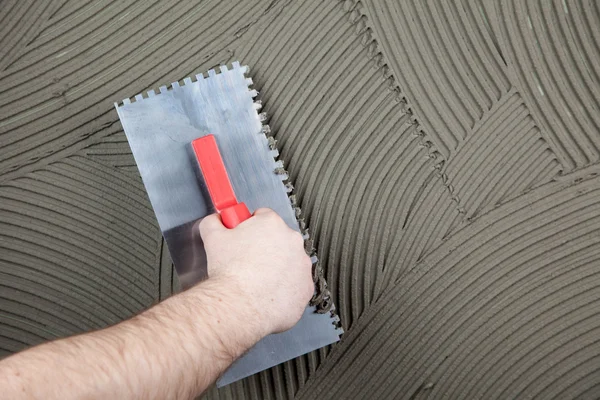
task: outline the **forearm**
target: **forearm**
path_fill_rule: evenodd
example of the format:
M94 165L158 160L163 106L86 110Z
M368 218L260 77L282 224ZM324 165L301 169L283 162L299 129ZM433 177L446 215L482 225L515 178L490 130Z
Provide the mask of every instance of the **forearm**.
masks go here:
M44 344L8 358L0 363L0 386L7 398L122 398L191 398L205 389L238 357L264 335L259 326L253 324L254 319L252 307L233 295L231 287L217 279L211 279L192 289L176 296L129 320L106 329Z

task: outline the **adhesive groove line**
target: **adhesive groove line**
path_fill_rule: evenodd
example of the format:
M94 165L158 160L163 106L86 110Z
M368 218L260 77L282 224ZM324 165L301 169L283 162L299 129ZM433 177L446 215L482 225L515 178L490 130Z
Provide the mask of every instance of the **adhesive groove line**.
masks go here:
M429 128L424 129L431 137L437 148L440 148L445 157L441 162L445 162L450 159L451 160L454 155L453 153L459 152L456 148L461 148L463 140L468 140L470 136L476 133L475 132L477 125L481 123L481 118L484 118L485 114L491 114L489 109L492 105L492 103L486 103L485 107L481 109L481 113L477 113L478 120L474 123L467 124L468 128L465 133L461 134L462 140L459 136L452 139L454 150L450 151L451 146L448 145L449 142L444 139L439 135L446 132L461 131L461 129L457 124L452 125L450 122L446 122L446 126L434 125L434 128L438 130L437 132ZM502 68L502 65L497 63L496 61L484 63L485 60L497 60L498 56L494 57L489 53L489 44L486 48L484 45L475 48L483 50L484 55L480 55L476 62L471 64L476 65L478 70L483 71L488 71L489 65L496 66L494 69ZM464 24L460 25L464 29L474 29L471 25L473 22L473 12L470 8L456 5L460 12L457 11L447 10L449 14L460 14L465 22ZM470 92L473 87L480 87L486 80L487 73L480 75L474 74L465 75L465 72L458 71L455 75L462 78L465 83L464 76L468 76L470 80L468 86ZM392 32L388 34L384 31L377 32L379 27L375 25L374 30L379 34L377 38L382 40L382 42L386 44L385 47L396 49L387 38L389 36L393 37L397 42L401 39L396 39L394 35L399 35L399 33L394 33L393 31L396 26L403 26L402 24L396 25L392 24ZM376 7L370 3L379 4L383 2L372 2L368 1L365 10L370 12L370 7L373 8L373 12L369 13L369 17L374 17L377 21L381 18L389 18L389 16L383 16L378 13L386 7L385 1L382 7ZM452 196L456 198L456 201L460 204L460 187L458 193L454 192L457 187L453 183L451 177L446 177L443 168L441 172L444 183L447 183ZM421 52L427 53L434 50L429 50L432 46L421 46L421 50L417 49L407 48L407 51L411 51L407 57L403 57L402 60L410 62L411 58L410 54L414 54L419 59ZM407 68L400 66L394 67L394 76L398 75L402 76L402 74L413 69L419 71L418 67ZM428 116L438 115L444 119L446 114L441 111L444 107L447 107L440 105L436 106L440 111L427 113ZM506 85L502 89L499 96L493 100L502 101L500 97L504 96L503 93L508 93L511 88L506 81ZM477 41L481 41L481 38L473 39L473 34L462 34L461 37L466 38L463 40ZM552 177L552 173L545 177L541 173L537 173L537 177L542 178L542 182L547 181ZM461 50L454 53L466 53L463 41L457 41ZM418 15L430 15L437 16L435 12L429 13L414 11ZM476 52L469 52L469 57L475 57L481 53ZM461 204L458 208L460 212L466 211L464 205ZM391 57L392 66L397 65L394 57ZM406 10L403 10L404 14L398 18L407 18ZM416 98L420 98L420 96L411 96L409 93L408 97L413 99ZM452 29L458 29L457 24L452 24ZM454 66L459 69L460 63L455 63ZM428 109L424 102L423 109L428 110ZM438 86L442 87L445 83L444 84L436 85L436 91ZM430 124L425 118L425 125ZM394 54L394 51L390 50L389 54ZM558 170L554 170L554 174L558 173ZM422 25L423 29L428 25ZM433 60L432 56L426 56ZM450 116L454 115L456 113L450 113ZM382 25L386 26L385 20ZM413 29L421 28L421 26L416 27ZM432 29L428 30L425 31L435 31ZM492 89L490 93L495 92ZM456 87L456 83L452 85ZM420 108L418 104L416 108ZM420 114L418 110L416 114ZM436 126L440 126L440 128L436 128ZM513 93L516 90L512 89ZM502 74L504 78L504 71ZM410 32L406 33L410 35ZM431 74L427 74L428 77Z
M415 375L423 373L421 368L411 364L417 363L422 360L424 354L421 350L421 356L416 358L407 354L410 351L419 351L419 349L423 349L433 355L437 354L442 359L446 356L445 352L436 352L436 348L431 349L431 343L423 343L428 336L440 336L445 337L449 336L449 332L440 326L436 329L424 335L421 333L411 333L405 329L394 328L394 329L389 328L385 329L386 325L390 324L392 320L399 324L405 325L411 320L416 319L414 327L426 327L428 324L416 324L420 319L427 318L433 318L430 310L424 313L423 307L430 307L427 305L419 305L415 310L414 305L415 299L430 299L429 304L436 309L441 310L449 304L445 301L440 302L434 301L434 297L431 295L418 294L413 291L420 286L416 283L422 280L428 287L433 288L438 284L444 284L445 280L443 279L444 275L440 275L439 262L443 262L448 267L444 267L445 274L450 273L450 265L460 266L461 264L448 258L445 254L446 250L443 248L452 248L456 245L447 243L434 253L438 254L431 259L426 258L420 265L426 266L426 269L420 272L416 269L418 275L411 275L404 278L410 280L404 290L408 287L413 288L406 293L400 293L398 290L399 286L393 290L400 296L392 299L388 298L389 302L383 302L382 305L391 312L395 312L395 318L388 314L377 323L372 320L365 321L365 326L367 330L378 331L382 332L386 331L391 333L401 331L405 337L413 340L413 344L409 343L399 344L397 351L401 351L406 354L405 359L409 364L401 369L406 373L410 371L407 375L400 375L400 379L405 380L408 384L412 379L413 385L417 386L418 379L414 381ZM347 336L348 342L342 347L346 348L338 350L339 346L334 349L335 356L330 357L344 356L351 357L354 363L359 362L360 359L369 360L369 363L377 364L381 363L379 367L364 365L361 369L362 377L358 380L349 376L350 381L358 382L365 378L369 381L373 380L374 376L363 376L367 371L372 371L373 374L378 374L381 370L383 374L389 373L393 370L382 365L385 361L382 359L393 360L398 363L398 358L392 354L383 357L368 353L360 355L362 346L354 340L352 340ZM581 209L591 215L598 214L588 207L591 206L599 207L594 201L594 197L598 189L597 184L599 180L595 179L594 185L590 185L590 181L585 182L580 185L596 188L596 192L588 192L586 195L587 201L579 201ZM328 377L328 382L336 382L336 387L344 389L344 393L357 395L361 394L352 386L348 387L348 382L341 380L339 374L335 379L333 375ZM339 368L333 370L330 366L346 365L342 362L331 358L326 361L327 369L322 371L322 375L320 375L320 379L324 379L330 373L334 374L337 370L338 374L343 373ZM588 294L588 300L591 300L588 311L594 313L595 308L598 303L598 291L600 290L597 285L590 285L594 293ZM583 249L592 248L598 253L597 239L596 235L585 234L583 237L587 237L587 244L583 243L580 245ZM547 257L539 258L545 255L543 250L544 246L537 245L537 262L541 265L559 262L560 258L555 259L556 261L549 261ZM502 318L490 318L486 321L490 323L505 324L505 328L508 334L514 335L519 333ZM467 383L457 379L461 377L449 377L445 382L451 383L457 387L478 388L479 385L472 386L474 382ZM563 204L561 214L569 210L569 201L577 200L578 187L574 186L569 189L571 199ZM495 333L486 335L481 333L472 335L474 339L483 338L478 340L487 340L496 338L498 341L501 337L495 336L497 329L491 328L487 331ZM519 214L526 215L528 206L528 199L522 199L520 198L513 202L513 206L519 204L521 208ZM480 370L474 366L467 368L459 369L455 366L447 370L464 374L463 378L469 377L468 371ZM555 232L553 235L560 241L569 238L571 243L577 243L581 240L569 233L564 236L558 236ZM491 219L502 223L502 213L511 212L507 210L498 209L501 213L495 212L496 215L490 215L487 219ZM547 208L554 203L547 200L544 213L554 216L558 214L554 207ZM489 221L483 221L482 217L482 221L478 221L477 225L485 230L493 229L494 224ZM473 357L480 353L473 353L466 350L458 352L454 352L449 349L449 353L455 353L462 357ZM570 247L562 243L563 251L567 254L576 254L578 248L568 248ZM571 279L578 280L581 278L579 268L572 268ZM474 341L465 338L464 340L458 340L451 342L463 347ZM580 234L582 228L574 220L572 230L573 234ZM401 304L400 308L409 314L401 314L392 307L388 305L392 302L396 305ZM517 224L504 234L509 239L511 236L510 232L521 232ZM554 187L555 193L550 193L551 196L558 197L562 195L563 191L557 189L556 184ZM540 294L548 296L549 295L545 290L545 282L540 285ZM546 232L551 232L554 223L545 222ZM597 217L591 225L594 229L598 230L600 222ZM503 313L513 314L514 310L510 308L499 308ZM454 258L460 257L466 252L454 251L451 253ZM446 290L439 288L436 293L450 295L451 293ZM546 218L543 213L535 218L543 223ZM538 341L545 343L545 337L540 335L535 335ZM457 397L464 397L466 393L460 394L455 391L450 390L446 393L456 393ZM515 216L513 220L519 224L526 224L521 219ZM505 387L510 388L512 383L505 381L500 383ZM403 381L399 381L397 385L390 386L395 388L400 387L404 387ZM512 254L516 250L511 247L503 247L504 251L509 250ZM545 197L537 195L538 200L535 201L544 203ZM450 314L445 317L448 321L452 321L456 319ZM474 267L478 265L486 265L485 263L477 262L470 262ZM471 292L463 289L459 293L464 296ZM316 384L312 386L322 390L326 387ZM333 387L327 387L328 393L335 393ZM473 242L477 242L477 236L472 236L469 240ZM553 268L560 272L560 265L555 264ZM435 274L436 277L433 276L426 280L423 280L429 274ZM569 331L570 336L577 335L577 331ZM486 267L489 271L493 271L494 267L491 265ZM376 351L384 351L389 352L389 349L373 349ZM499 356L506 353L499 351L494 353ZM403 298L410 299L406 305L402 300ZM433 285L427 282L431 282L431 278L434 278L434 282L438 282ZM451 308L455 310L459 310L463 307L458 306ZM518 281L518 277L511 277L511 281ZM369 347L376 346L370 342L366 342ZM466 397L475 397L480 398L482 394ZM482 256L488 254L486 251L480 252ZM479 380L478 382L484 389L483 382ZM460 278L455 278L455 282L461 282ZM577 290L585 291L585 288L579 287ZM377 393L370 392L372 396L377 396ZM366 340L371 335L363 335ZM346 354L351 352L356 354L351 356ZM535 355L538 357L545 355L541 353ZM309 395L310 398L317 395L317 391L313 395ZM382 384L374 387L387 387ZM489 246L497 247L491 243L486 245ZM390 292L387 296L396 296ZM337 393L337 395L343 397L343 393ZM488 282L496 282L493 278ZM527 248L526 244L519 247ZM554 300L560 305L559 299ZM453 236L459 240L458 235ZM543 270L538 267L538 272ZM546 273L551 276L551 271ZM428 290L424 286L422 290ZM485 293L481 287L481 293ZM492 360L489 364L495 364ZM513 376L519 376L517 372ZM469 256L474 253L468 252ZM470 377L473 379L477 374ZM380 313L379 310L372 311ZM521 235L527 234L524 231ZM517 239L510 239L514 242ZM488 309L486 312L493 312ZM526 226L531 226L528 222ZM541 323L545 323L542 318ZM442 360L440 365L444 365ZM434 386L434 391L438 388ZM353 335L352 339L357 338ZM499 225L496 221L495 225ZM550 256L550 260L554 258ZM527 294L527 290L523 291ZM355 373L359 373L356 369ZM436 395L433 391L432 395ZM327 364L331 361L332 364ZM518 352L515 354L522 354ZM369 386L372 390L374 388ZM433 267L437 264L436 268Z
M340 250L336 250L336 243L332 243L331 253L341 259L342 265L363 266L362 270L350 274L344 269L340 274L340 289L344 292L344 286L354 288L350 293L355 292L351 297L354 303L352 307L359 316L366 305L370 304L376 296L377 292L374 283L378 281L380 273L373 260L379 258L373 253L378 250L378 246L366 246L366 252L354 246L348 238L354 238L360 243L373 237L379 231L383 231L381 220L372 214L380 209L375 206L369 215L362 215L358 212L369 204L374 204L374 197L387 200L388 196L382 195L382 190L386 190L386 181L378 176L375 181L367 179L365 175L358 182L358 187L353 186L345 188L341 198L348 198L349 206L351 213L348 217L334 215L331 219L337 223L334 229L345 239ZM395 154L399 154L402 144L402 136L392 143L384 141L385 133L382 133L377 147L371 150L371 155L365 151L364 156L359 162L354 165L353 172L365 168L369 176L377 169L385 170L391 168L388 161ZM399 119L394 128L382 129L382 132L388 132L393 129L398 131L403 119ZM344 221L353 221L357 220L356 225L343 224ZM375 141L379 139L372 134L371 138ZM390 116L390 120L394 121L397 116ZM365 193L372 193L366 200ZM389 182L395 182L392 176ZM374 222L368 225L369 220ZM347 283L351 277L351 283ZM390 146L387 150L385 146ZM371 166L367 167L370 162Z
M462 326L459 326L459 328L457 328L451 331L452 332L463 331L464 327L463 329ZM443 347L444 349L443 345L440 345L442 349ZM515 289L511 287L510 289L513 290ZM438 348L440 348L439 346ZM468 317L468 314L467 315Z
M197 4L163 0L140 2L47 0L4 3L8 17L0 14L0 149L0 356L42 341L115 323L178 291L177 278L122 129L112 107L113 101L237 60L248 65L284 165L295 187L295 201L301 209L346 334L340 343L310 353L221 389L211 388L205 399L380 398L596 398L599 394L600 279L596 267L600 259L599 145L600 10L595 2L457 2L368 0L239 2L235 4L210 0Z
M564 68L563 62L574 64L581 70L579 62L589 58L592 65L597 65L598 53L586 54L585 58L575 57L571 61L557 53L558 48L565 49L570 48L562 33L554 34L555 29L560 29L561 23L548 24L545 16L529 18L527 9L521 9L522 14L517 14L517 6L506 3L501 9L503 20L513 22L508 26L503 26L503 34L506 38L507 48L504 52L518 69L514 71L512 80L523 89L523 95L533 114L542 128L542 132L547 134L551 144L559 159L570 170L599 160L599 156L597 132L600 126L598 119L598 104L600 97L596 91L588 88L598 88L598 81L589 80L587 74L580 74L579 90L575 90L570 81L570 73L560 72L561 79L555 79L557 69L573 71L574 68ZM564 20L582 12L578 7L570 7L567 12L560 13L562 22L575 25ZM579 97L582 91L593 95L590 102L582 102ZM540 24L543 24L544 35L536 35ZM590 10L593 16L598 18L599 10ZM554 16L559 15L556 3L554 2ZM551 45L552 41L561 43L560 47ZM594 47L598 47L597 38L593 38ZM570 82L567 88L562 82Z
M55 294L60 293L63 289L66 290L69 286L64 281L55 278L47 274L44 274L39 271L35 271L28 270L25 266L14 263L17 268L7 273L2 274L8 279L14 279L15 286L20 283L19 277L28 282L27 285L36 290L48 292L48 296L56 296L57 302L66 302ZM69 302L72 306L83 311L83 308L79 307L79 302L89 306L95 302L99 303L103 302L95 294L88 291L85 291L78 287L70 287L70 289L78 302ZM98 327L120 320L118 316L105 307L98 307L98 315L89 314L87 315L80 313L86 317L96 321Z
M92 107L102 101L107 104L112 104L115 95L114 90L106 90L110 85L120 87L118 80L119 75L115 75L110 82L96 78L97 79L90 78L99 75L106 74L106 71L116 71L116 66L109 61L111 54L118 59L123 59L122 64L126 62L130 65L134 62L142 61L142 59L134 59L139 52L135 52L127 57L129 50L118 50L126 44L133 42L139 37L147 38L148 35L144 36L143 29L134 37L127 38L127 28L123 33L115 27L112 33L115 39L120 39L121 43L117 46L110 47L105 54L101 54L106 61L94 64L90 60L86 59L87 64L85 68L78 64L70 62L66 67L61 67L61 75L63 76L56 85L56 89L50 87L40 90L38 86L40 80L48 82L52 82L52 65L46 66L42 74L37 76L37 79L31 79L32 71L24 70L25 74L16 75L26 77L22 84L27 86L24 88L16 82L10 72L0 74L0 83L6 80L7 84L2 86L12 88L3 93L3 97L8 99L12 97L17 93L27 93L26 99L46 99L56 105L50 113L44 112L40 115L41 109L37 111L35 119L29 119L27 132L27 136L37 138L35 139L27 139L23 138L24 132L24 128L19 129L19 126L13 126L11 131L6 132L7 127L0 127L1 143L7 144L12 142L9 133L17 140L27 140L31 145L30 151L39 152L38 148L45 143L48 147L52 147L56 148L59 144L51 146L48 143L48 130L61 125L65 123L64 119L59 115L59 111L65 106L78 108L69 110L72 115L78 113L85 115L84 111L94 113ZM10 115L16 113L30 105L26 103L16 109L20 102L12 102L0 107L0 115ZM88 92L98 88L98 85L104 85L104 88L98 93L107 97L93 99L93 103L83 108L76 106L86 102L86 97L90 98ZM13 153L18 150L26 147L30 145L21 144L20 146L12 146L14 150L5 152L2 163L5 163L13 157L23 156L20 152ZM60 144L70 140L70 135L66 137L55 136L55 140L58 140ZM62 100L50 100L58 95L62 96L62 92L67 93L69 97ZM173 31L177 26L177 24L170 24L167 20L162 22L164 27L170 27ZM145 26L145 31L152 29L152 32L162 32L155 26ZM180 51L181 47L176 47L170 51L170 55L175 51ZM52 46L47 49L43 48L44 51L53 52ZM69 84L60 84L61 80L68 80ZM216 26L212 24L201 24L204 26ZM41 130L45 130L44 135L41 135ZM167 55L162 55L163 59L166 59ZM113 115L109 114L110 118L114 119ZM82 94L75 96L78 91ZM205 18L210 18L210 15L206 15ZM32 136L32 131L37 134ZM59 90L53 93L52 90ZM38 64L33 64L34 68ZM67 104L63 104L65 99ZM60 102L60 107L56 107ZM17 158L17 162L22 158ZM145 42L150 39L144 39ZM22 111L27 112L31 113L31 111Z
M81 290L87 293L96 293L95 298L102 301L101 308L110 305L119 310L125 309L128 313L133 313L135 309L142 306L138 304L128 305L121 300L127 297L125 292L119 293L122 295L109 299L103 299L103 294L111 290L118 294L119 287L104 283L101 277L90 274L82 274L76 265L65 265L59 263L61 258L44 255L43 261L45 265L51 266L44 269L34 269L34 271L46 274L50 277L54 277L65 280L66 286L71 284L79 286ZM36 257L31 257L29 252L36 249L35 247L24 242L21 249L5 248L3 250L6 254L6 265L12 265L27 271L34 268L29 267L32 258L39 263L40 258ZM76 292L79 289L70 289Z
M549 177L545 179L547 179L551 178L552 172L547 176ZM539 177L539 174L538 174L536 178ZM557 163L554 162L555 166ZM549 161L548 164L551 164ZM548 154L550 154L549 152Z
M0 31L0 47L2 50L2 57L0 60L0 70L6 69L6 63L10 62L13 53L20 50L18 46L29 40L34 35L28 33L40 26L45 16L52 13L52 7L56 7L54 2L46 2L46 3L31 1L17 2L22 6L21 10L17 10L13 8L17 3L16 1L7 12L4 16L13 16L7 22L3 17L0 23L3 28ZM23 19L27 16L34 5L39 8L43 8L41 12L34 13L35 21L28 21L28 23L24 23ZM15 18L15 14L19 14L18 17ZM25 30L25 33L21 33Z

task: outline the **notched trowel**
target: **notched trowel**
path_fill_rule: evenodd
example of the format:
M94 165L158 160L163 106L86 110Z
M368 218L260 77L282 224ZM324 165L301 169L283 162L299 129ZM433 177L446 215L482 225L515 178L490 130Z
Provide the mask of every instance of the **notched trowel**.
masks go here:
M251 79L244 76L248 68L234 61L231 69L221 65L219 74L210 69L207 77L201 74L183 80L183 86L176 82L160 88L159 93L152 91L133 97L115 105L164 237L166 241L183 289L190 287L206 277L207 271L205 251L197 227L200 219L209 214L218 211L234 206L234 224L248 217L251 212L261 207L268 207L276 211L291 228L301 232L289 194L292 185L284 183L288 175L280 173L283 169L281 162L275 160L277 152L267 138L268 126L262 126L263 116L258 114L260 103L253 101L258 92L250 89ZM314 300L306 309L299 323L288 332L267 336L229 368L216 384L223 386L306 353L338 341L342 332L337 316L320 305ZM212 178L199 173L198 162L214 160L214 154L220 155L222 171ZM220 187L226 178L230 188L217 194L217 201L210 190ZM238 204L246 204L248 211L240 210ZM317 292L323 288L317 284Z

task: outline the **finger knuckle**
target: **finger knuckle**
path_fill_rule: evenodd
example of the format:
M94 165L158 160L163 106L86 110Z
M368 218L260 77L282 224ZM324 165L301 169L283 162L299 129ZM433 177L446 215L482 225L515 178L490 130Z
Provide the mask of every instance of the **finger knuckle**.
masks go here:
M267 218L272 222L279 221L280 219L279 215L274 211L269 209L267 209L267 211L265 214L266 218Z
M199 229L202 236L208 235L210 232L210 221L206 220L208 219L204 219L200 221L199 225Z
M304 239L300 233L295 231L291 231L290 229L291 236L291 239L294 244L297 245L303 246L304 244Z
M274 211L270 209L264 208L265 209L261 209L259 216L262 220L269 223L273 223L276 219L277 215Z
M312 268L312 262L311 257L305 254L305 255L303 258L303 264L305 268L311 270Z
M203 219L202 219L199 224L200 229L205 229L209 224L208 217Z
M315 292L315 288L314 284L311 279L308 283L307 281L305 295L307 302L312 298Z

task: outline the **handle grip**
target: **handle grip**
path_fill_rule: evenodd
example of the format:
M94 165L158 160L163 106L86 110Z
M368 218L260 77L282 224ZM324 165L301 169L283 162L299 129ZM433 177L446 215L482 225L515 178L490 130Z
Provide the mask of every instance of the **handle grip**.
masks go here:
M229 229L235 228L238 225L252 216L247 206L242 202L238 202L232 187L214 136L211 134L192 141L192 146L210 195L213 204L216 210L220 213L223 225Z
M221 210L220 215L224 226L229 229L233 229L242 222L250 218L251 216L250 212L245 203L242 202L227 208Z

